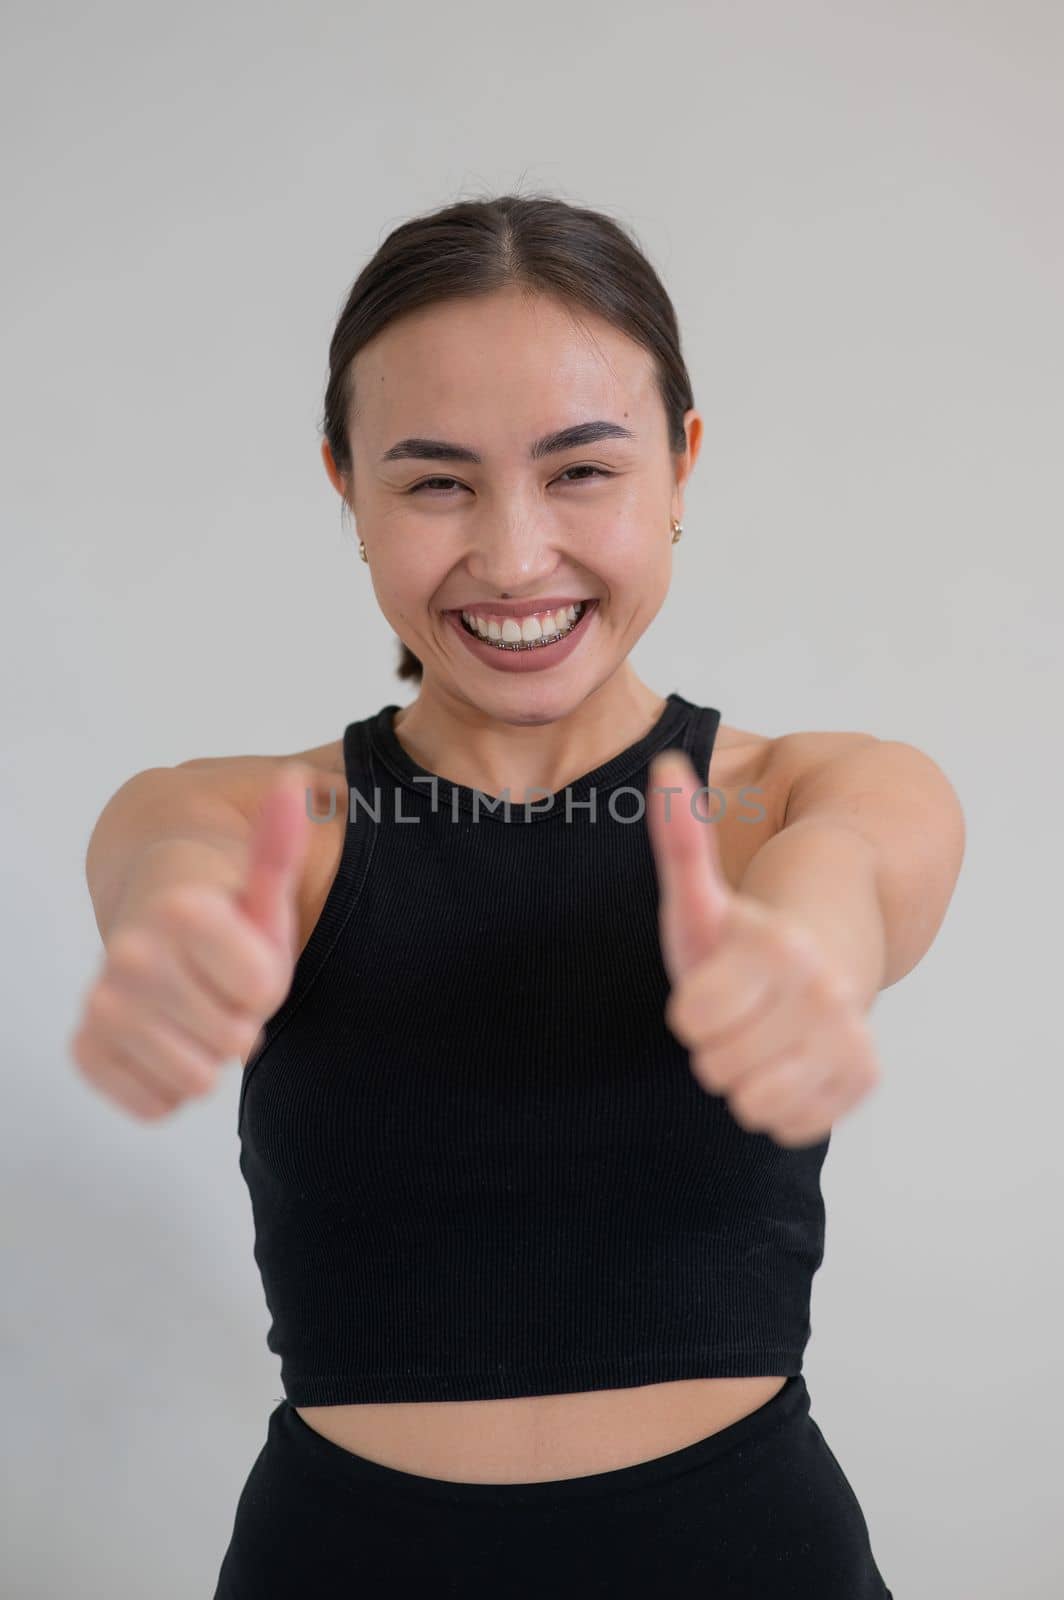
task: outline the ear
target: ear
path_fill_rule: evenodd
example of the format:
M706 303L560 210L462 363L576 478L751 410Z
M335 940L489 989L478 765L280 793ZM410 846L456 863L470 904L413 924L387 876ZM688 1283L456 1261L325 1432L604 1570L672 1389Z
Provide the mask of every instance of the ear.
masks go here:
M323 440L321 446L321 454L327 475L334 488L340 496L346 500L347 494L347 484L345 478L336 465L331 448L327 440Z
M703 421L699 412L692 408L685 413L684 424L686 439L686 448L675 455L676 471L676 487L678 494L682 492L694 468L700 452L704 431ZM682 522L683 510L681 502L673 506L673 514Z

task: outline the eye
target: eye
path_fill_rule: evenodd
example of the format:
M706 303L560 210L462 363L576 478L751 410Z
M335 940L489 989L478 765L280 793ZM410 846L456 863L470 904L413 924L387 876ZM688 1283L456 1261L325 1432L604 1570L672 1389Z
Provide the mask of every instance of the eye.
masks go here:
M455 483L456 480L440 477L435 477L423 481L413 487L407 492L411 494L415 494L430 487L429 485L443 483Z
M615 475L591 465L583 465L566 469L558 481L567 477L569 473L594 473L598 478L606 479ZM415 494L427 489L432 485L445 484L455 484L459 481L452 478L436 476L425 480L411 488L407 493ZM450 490L432 490L433 493L446 497L450 497ZM574 479L573 482L592 481L589 479Z

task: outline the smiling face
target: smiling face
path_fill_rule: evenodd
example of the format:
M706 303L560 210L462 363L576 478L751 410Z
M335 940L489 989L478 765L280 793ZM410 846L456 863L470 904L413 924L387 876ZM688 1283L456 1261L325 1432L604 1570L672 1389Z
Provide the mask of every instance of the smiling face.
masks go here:
M484 296L438 304L398 318L354 359L355 408L348 424L354 477L345 485L325 443L321 449L329 475L354 512L379 605L391 627L423 663L422 692L438 688L497 714L561 715L607 680L624 661L663 603L672 571L672 517L682 520L681 490L698 454L702 423L694 410L686 413L686 454L671 455L665 413L648 352L603 320L555 300L509 288Z

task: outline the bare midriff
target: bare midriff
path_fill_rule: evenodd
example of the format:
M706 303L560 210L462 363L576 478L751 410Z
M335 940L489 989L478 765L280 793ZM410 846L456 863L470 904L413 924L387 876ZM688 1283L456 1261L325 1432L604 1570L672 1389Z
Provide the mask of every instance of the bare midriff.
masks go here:
M453 1482L506 1483L550 1481L615 1470L676 1451L734 1423L770 1401L787 1381L782 1375L679 1380L630 1388L493 1400L300 1406L295 1409L312 1429L338 1445L392 1469Z

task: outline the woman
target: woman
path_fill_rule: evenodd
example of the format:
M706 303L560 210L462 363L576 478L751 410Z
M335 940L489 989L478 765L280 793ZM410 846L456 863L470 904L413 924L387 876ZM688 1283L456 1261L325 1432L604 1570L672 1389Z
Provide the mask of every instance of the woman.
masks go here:
M614 221L547 196L460 203L396 228L356 280L332 339L322 453L329 479L359 522L359 549L418 696L351 723L337 742L288 756L196 760L136 775L107 805L90 843L87 872L107 956L72 1049L88 1079L135 1115L151 1118L210 1088L233 1053L245 1058L237 1124L283 1396L241 1495L215 1598L442 1592L472 1596L650 1595L851 1600L888 1596L856 1497L812 1417L801 1368L824 1229L819 1177L832 1125L865 1098L879 1076L867 1015L876 994L915 966L941 925L963 856L964 820L940 768L914 747L862 734L761 735L723 724L716 708L642 683L629 654L664 602L701 432L669 297L638 247Z

